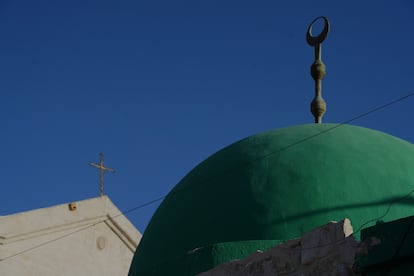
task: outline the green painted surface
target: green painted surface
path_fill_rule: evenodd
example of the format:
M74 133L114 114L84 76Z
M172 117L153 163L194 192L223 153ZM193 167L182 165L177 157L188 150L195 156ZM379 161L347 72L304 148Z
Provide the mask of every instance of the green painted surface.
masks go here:
M326 124L310 124L279 129L252 136L231 145L216 153L194 168L170 193L157 210L150 222L137 249L130 271L130 276L147 275L148 271L156 271L155 275L187 275L184 270L174 274L168 273L168 267L160 264L176 259L194 249L220 243L255 240L283 240L297 237L308 231L329 221L350 218L355 230L367 221L382 216L391 202L411 191L414 178L414 148L413 144L380 132L355 126ZM412 201L403 200L394 204L387 214L382 220L388 221L412 214Z
M368 248L368 252L364 252L358 255L356 259L355 266L357 268L365 275L413 275L414 269L414 216L408 217L377 225L363 229L361 233L361 240L369 244L373 238L379 242L376 245Z
M149 276L154 275L194 275L208 270L215 266L228 261L246 257L260 250L265 251L280 243L280 241L272 240L262 240L258 241L245 241L235 242L219 243L191 250L182 255L169 259L153 268L154 269L148 269L144 272L140 272L140 275L145 275Z

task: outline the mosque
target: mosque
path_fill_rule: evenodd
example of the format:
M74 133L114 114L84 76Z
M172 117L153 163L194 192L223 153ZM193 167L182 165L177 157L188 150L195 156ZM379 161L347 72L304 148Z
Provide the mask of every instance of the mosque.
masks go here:
M195 275L211 276L228 275L414 275L414 219L413 214L414 144L378 131L346 124L322 124L322 117L326 109L322 94L321 84L326 70L321 58L321 45L329 32L329 21L324 17L320 17L310 24L307 34L307 41L315 50L315 60L311 67L311 74L315 82L315 97L311 104L311 111L315 118L315 124L298 125L259 133L236 142L216 152L189 172L170 192L158 208L142 236L102 192L99 198L0 217L0 270L2 275L122 275L136 276ZM312 25L317 20L325 21L324 30L317 36L312 35ZM111 169L103 167L103 155L99 164L90 163L102 173ZM26 248L36 249L35 254Z
M195 275L235 260L241 260L258 251L263 252L286 241L297 238L314 229L329 222L349 218L357 232L362 231L362 240L368 237L379 241L370 254L357 260L362 275L377 275L385 266L389 275L407 275L408 271L414 272L412 261L414 237L412 227L413 201L410 196L413 189L414 171L414 147L411 143L375 130L346 124L322 124L322 117L327 107L322 97L321 83L326 71L321 58L321 44L328 34L330 22L324 17L318 17L310 26L307 33L307 42L315 48L315 61L311 67L311 74L315 82L315 97L311 104L311 110L315 118L315 124L293 126L257 134L236 142L213 154L187 174L166 197L153 216L135 253L128 276L153 275ZM312 25L317 20L324 20L325 26L320 35L312 36ZM228 272L214 275L248 275L241 273L232 274ZM299 275L321 275L316 270L312 273ZM333 275L355 275L338 273Z

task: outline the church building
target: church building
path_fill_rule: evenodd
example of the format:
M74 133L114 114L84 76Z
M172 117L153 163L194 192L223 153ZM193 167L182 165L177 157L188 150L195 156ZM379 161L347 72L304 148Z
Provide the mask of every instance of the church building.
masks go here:
M316 123L291 126L259 133L235 142L211 155L188 173L168 194L155 212L142 236L139 232L103 192L103 172L112 170L103 166L103 154L99 164L89 163L101 172L101 197L0 217L0 275L57 275L156 276L287 275L414 275L414 218L413 214L414 172L414 144L376 130L347 124L321 123L327 106L322 97L322 80L326 74L321 55L321 45L329 31L329 21L324 17L319 17L311 23L307 33L307 42L315 49L315 60L311 67L311 74L315 82L315 96L310 106ZM318 36L312 35L312 25L319 20L324 21L324 28Z
M40 209L0 217L0 275L39 276L74 275L105 276L127 275L134 252L141 238L141 234L139 232L111 201L107 196L101 196L96 198Z

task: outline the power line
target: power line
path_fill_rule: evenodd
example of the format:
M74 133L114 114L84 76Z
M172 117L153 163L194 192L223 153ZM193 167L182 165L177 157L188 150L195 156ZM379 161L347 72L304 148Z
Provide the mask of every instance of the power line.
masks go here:
M390 202L387 208L383 214L373 219L368 220L363 223L357 230L352 233L353 235L362 231L365 226L373 222L375 222L379 221L385 217L389 212L392 206L398 202L403 200L409 197L414 193L414 188L407 193L402 196L395 199L394 201ZM339 243L347 239L349 237L345 237L334 242L318 245L319 246L301 248L296 250L310 250L324 247ZM282 247L282 246L279 248L284 249L288 249L295 250L294 248L290 248Z
M323 244L320 244L316 246L295 248L289 247L284 247L283 244L289 240L284 240L275 246L279 249L293 251L313 250L315 249L327 247L333 245L338 244L348 239L351 236L347 236L335 241ZM362 224L357 230L351 234L354 235L362 230L367 224L380 220L386 216L390 210L392 206L398 202L403 200L408 197L414 192L414 188L406 194L396 199L389 204L385 212L380 216L374 219L371 219ZM411 221L406 233L405 233L404 237L401 242L401 247L406 237L407 233L411 227L414 222L414 219ZM181 255L174 258L175 261L183 257L185 255ZM150 268L152 269L162 264L156 263ZM395 255L397 255L399 251L398 247ZM189 250L186 254L193 251L194 250ZM204 247L202 247L197 249L198 250Z
M306 137L279 149L261 156L252 160L235 166L222 173L205 179L201 182L206 182L216 178L232 171L235 169L239 168L266 158L274 154L279 153L323 134L333 130L339 127L386 108L402 101L414 95L414 92L412 92L389 102L358 115L317 133ZM132 208L104 220L92 224L45 242L39 244L6 257L0 260L3 261L25 253L35 249L59 240L92 227L107 220L115 218L132 212L153 204L164 199L169 195L172 195L185 189L189 189L186 186L185 188L177 189L164 195ZM394 201L390 203L383 215L377 218L369 220L360 226L358 230L354 233L361 231L364 226L374 221L376 221L386 216L391 208L393 204L411 195L414 191L414 189L408 193ZM323 247L328 245L320 245L317 247Z
M291 247L285 247L282 245L288 241L289 240L284 240L279 243L274 245L277 246L277 249L287 250L291 251L295 251L312 250L327 247L333 245L338 244L348 239L351 236L347 236L335 241L323 244L320 244L316 246L306 247L293 248ZM403 196L400 197L391 202L390 203L387 208L385 212L380 216L374 219L371 219L362 224L358 229L358 230L353 232L352 235L354 235L362 230L367 224L380 220L386 216L393 205L398 202L408 197L413 193L414 193L414 189L413 189ZM162 263L157 263L152 266L151 269L153 269L158 266L164 264ZM184 256L185 255L179 255L181 256L177 256L173 259L176 261ZM414 222L414 220L412 220L409 227L408 227L407 231L409 230ZM193 251L194 250L189 250L186 254ZM403 243L405 238L401 241L401 245ZM398 254L398 248L395 254ZM201 248L197 248L199 249L203 248L202 246Z
M109 219L105 219L105 220L100 221L86 226L78 229L74 231L70 232L58 237L45 242L39 244L29 248L16 253L8 256L2 259L0 259L0 261L3 261L14 257L25 253L31 251L35 249L46 245L72 235L92 227Z

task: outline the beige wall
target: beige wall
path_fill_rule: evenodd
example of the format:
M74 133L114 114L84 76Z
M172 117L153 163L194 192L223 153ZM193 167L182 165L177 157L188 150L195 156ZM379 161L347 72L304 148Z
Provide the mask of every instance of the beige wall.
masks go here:
M5 276L12 275L26 276L33 275L45 276L66 275L85 275L90 276L99 275L118 276L127 275L134 251L140 239L141 235L124 216L119 216L119 211L107 197L102 197L75 203L77 207L75 211L70 211L67 204L8 216L0 217L0 260L0 274ZM108 218L118 216L112 220Z

